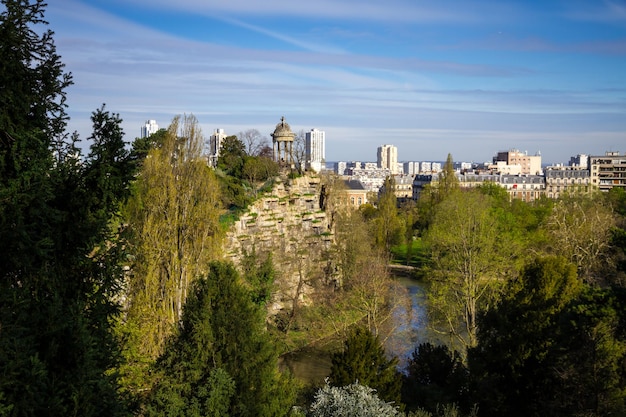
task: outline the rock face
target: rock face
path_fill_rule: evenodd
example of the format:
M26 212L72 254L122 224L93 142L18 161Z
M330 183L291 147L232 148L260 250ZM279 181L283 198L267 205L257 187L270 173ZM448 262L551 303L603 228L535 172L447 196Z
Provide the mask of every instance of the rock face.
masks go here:
M278 182L274 187L271 195L260 198L239 219L227 234L225 255L238 266L244 254L254 252L263 258L270 252L277 272L274 292L269 310L269 315L276 314L282 310L292 310L294 303L307 304L317 285L324 285L327 264L325 255L333 243L333 231L326 212L320 207L320 198L321 188L320 179L315 177L301 177L285 182Z

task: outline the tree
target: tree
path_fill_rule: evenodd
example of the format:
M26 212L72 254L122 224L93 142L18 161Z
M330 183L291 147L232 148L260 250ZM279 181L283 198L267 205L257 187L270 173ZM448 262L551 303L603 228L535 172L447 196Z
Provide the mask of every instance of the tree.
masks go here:
M243 179L243 170L246 157L247 156L244 143L235 136L231 135L226 137L222 143L217 164L217 168L225 172L226 174L238 179Z
M476 334L478 329L477 316L480 309L488 307L495 289L503 282L509 270L515 266L509 246L500 243L502 236L498 219L492 214L490 197L476 191L456 191L451 194L439 205L425 240L431 249L431 257L430 264L426 273L430 283L429 303L430 321L438 333L450 336L450 343L458 342L462 349L476 345Z
M248 156L261 156L261 154L266 147L269 147L269 142L267 137L262 136L260 132L256 129L249 129L245 131L239 132L237 136L245 146L245 151Z
M292 155L295 167L299 174L303 173L306 167L306 134L304 130L300 130L295 136L293 142Z
M132 273L128 285L128 326L135 326L140 332L138 351L147 358L154 359L161 354L164 343L181 319L182 309L189 289L195 279L205 273L208 263L217 257L220 250L222 231L219 224L219 217L222 212L219 185L212 170L207 165L202 155L203 137L194 116L175 117L167 131L162 146L151 150L143 165L135 187L135 193L127 208L130 226L133 232L133 252L134 260L131 266Z
M576 267L563 258L555 257L537 258L525 267L518 278L512 281L504 298L492 309L481 314L477 346L469 351L469 368L476 385L475 397L482 415L502 416L554 415L555 387L559 386L559 379L554 370L555 363L553 354L559 351L560 347L555 345L555 333L558 329L559 315L582 293L582 285L576 274Z
M343 387L335 387L327 384L323 387L319 389L315 396L315 400L310 407L310 413L311 417L330 417L343 416L366 417L382 417L397 416L401 415L398 409L398 407L379 398L374 389L357 383L353 383Z
M455 172L453 160L451 154L448 154L446 161L441 172L436 177L433 175L433 182L427 185L421 193L417 206L419 214L417 224L419 231L424 231L428 229L433 218L437 211L438 206L450 196L460 190L459 181Z
M442 201L448 196L459 189L459 181L456 175L452 155L448 154L441 173L439 175L437 186L437 198L438 202Z
M546 221L546 227L550 235L553 252L565 256L577 265L580 276L590 282L601 281L608 269L606 264L610 262L609 254L611 249L612 231L616 224L616 219L612 209L603 199L578 194L564 197L556 203L551 214Z
M435 413L439 407L448 404L461 404L464 409L468 409L469 379L469 373L463 362L460 354L456 351L451 352L447 347L442 345L436 346L429 343L421 343L412 354L408 364L403 382L402 393L403 401L411 411L419 408Z
M263 310L253 303L247 290L241 285L240 278L232 263L212 262L205 278L196 281L188 298L179 332L157 363L160 379L153 392L147 406L147 415L185 415L276 416L287 415L294 400L294 391L288 379L278 372L276 351L265 329L265 319Z
M64 65L57 54L52 31L46 28L47 24L44 15L46 5L43 0L30 1L2 0L4 10L0 15L0 54L2 61L0 72L0 131L4 144L15 140L15 135L27 132L41 132L46 145L55 147L63 145L58 141L64 137L67 119L66 108L66 90L72 83L72 75L64 72Z
M51 32L45 28L43 1L28 2L5 0L0 18L0 198L0 366L0 411L9 415L118 415L123 413L123 405L116 392L116 375L110 371L117 363L117 348L110 326L119 311L116 300L121 278L119 236L108 226L116 221L115 212L128 194L128 162L118 118L100 110L92 114L94 144L85 160L75 145L77 135L66 141L65 89L71 84L71 75L63 73L63 66L56 52Z
M355 383L367 386L376 390L381 399L400 404L401 377L396 368L398 358L387 359L384 349L377 336L373 335L367 328L357 327L352 330L345 343L343 351L333 354L329 381L332 386L340 387Z
M397 199L394 192L395 188L395 182L392 176L388 176L385 180L382 190L378 200L376 213L374 223L376 243L379 247L384 248L388 253L392 246L400 243L403 239L405 232L404 223L398 214Z

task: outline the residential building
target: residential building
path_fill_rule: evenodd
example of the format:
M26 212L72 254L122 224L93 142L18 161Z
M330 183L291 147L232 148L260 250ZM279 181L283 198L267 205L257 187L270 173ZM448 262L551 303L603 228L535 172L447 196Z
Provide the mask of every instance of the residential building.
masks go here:
M566 193L579 192L588 193L591 189L591 184L590 173L588 169L577 166L564 167L562 166L556 166L554 167L549 167L545 170L546 194L547 198L557 198L561 197Z
M585 154L578 154L577 156L573 157L570 158L569 166L582 168L587 169L589 168L589 156Z
M386 169L390 170L393 174L397 174L398 166L398 155L397 148L392 145L383 145L378 148L377 155L377 162L378 168L382 169Z
M495 164L499 161L506 162L507 165L521 165L521 174L526 175L538 175L542 172L541 163L541 155L538 151L537 155L532 156L525 152L521 152L515 148L508 151L500 151L493 159L493 163Z
M536 176L528 175L498 175L490 174L456 173L461 188L472 188L490 182L502 187L507 191L510 200L517 199L528 202L534 201L540 198L545 192L545 177L537 175ZM438 180L440 173L428 175L416 175L413 181L413 191L412 193L414 201L418 199L425 186L432 183L435 187Z
M305 151L306 169L312 170L316 172L320 172L325 169L325 132L314 128L305 134Z
M141 128L141 138L146 138L157 132L158 132L159 128L157 123L156 120L147 120L143 126Z
M506 189L510 200L516 199L528 202L532 202L540 198L545 192L545 177L541 175L501 175L500 178L499 185Z
M352 208L357 209L363 204L365 204L368 202L367 197L368 192L361 182L355 179L348 180L343 180L346 187L345 192L347 205Z
M339 175L345 175L346 173L347 167L347 163L344 161L340 161L335 164L335 172Z
M419 162L404 162L403 165L403 173L409 175L415 175L419 173Z
M604 156L589 156L591 184L602 191L607 191L614 187L618 187L626 190L626 154L622 155L618 152L606 152Z
M209 152L208 159L209 165L213 167L217 166L217 162L218 160L221 147L224 140L227 136L224 129L215 129L213 134L209 137Z
M401 174L399 175L394 175L393 178L394 184L393 191L399 204L412 199L413 189L413 184L414 176L410 175ZM384 191L384 184L378 191L379 195Z

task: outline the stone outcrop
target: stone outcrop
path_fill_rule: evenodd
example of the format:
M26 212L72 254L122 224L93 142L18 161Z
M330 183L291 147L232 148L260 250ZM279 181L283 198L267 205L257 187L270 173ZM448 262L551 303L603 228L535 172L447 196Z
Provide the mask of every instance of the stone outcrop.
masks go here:
M323 255L331 247L333 240L333 233L327 213L320 207L320 198L321 186L319 178L306 176L286 181L277 181L271 194L259 198L235 223L227 235L226 244L226 256L239 266L244 253L254 252L258 255L264 257L271 252L277 275L275 290L268 314L276 314L281 310L292 309L294 301L307 305L316 285L324 279L326 263Z

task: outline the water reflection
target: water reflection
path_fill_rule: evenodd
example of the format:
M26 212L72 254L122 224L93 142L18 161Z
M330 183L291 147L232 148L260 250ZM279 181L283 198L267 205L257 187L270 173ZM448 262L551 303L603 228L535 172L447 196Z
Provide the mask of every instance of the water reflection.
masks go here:
M397 308L394 312L391 335L385 339L385 348L390 354L398 357L400 369L404 369L410 356L420 343L432 340L432 336L428 330L426 319L426 296L424 284L408 276L396 275L396 283L406 290L398 293L397 297L405 297L396 301ZM330 373L331 364L330 353L325 350L312 347L283 355L280 360L281 368L290 370L295 377L307 383L318 385L322 384L324 380Z

